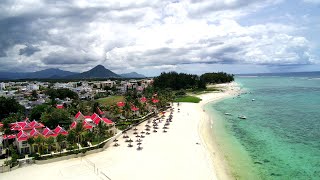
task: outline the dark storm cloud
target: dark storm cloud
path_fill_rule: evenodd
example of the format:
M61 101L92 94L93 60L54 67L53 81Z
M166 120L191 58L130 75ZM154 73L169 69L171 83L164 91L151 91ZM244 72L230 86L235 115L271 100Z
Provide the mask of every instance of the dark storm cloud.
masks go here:
M30 45L27 45L26 47L19 50L19 55L31 56L32 55L36 52L41 51L40 48Z
M47 65L70 65L85 64L89 64L95 61L97 59L94 59L85 54L79 54L75 51L65 51L61 52L56 52L48 54L48 56L43 59L42 62Z

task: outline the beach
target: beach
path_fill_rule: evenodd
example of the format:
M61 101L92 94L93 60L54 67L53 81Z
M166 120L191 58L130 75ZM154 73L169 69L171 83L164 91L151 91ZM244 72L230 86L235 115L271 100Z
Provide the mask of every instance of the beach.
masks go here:
M146 134L146 121L137 126L137 133L146 137L140 138L142 150L137 150L137 144L134 130L127 131L127 135L134 141L132 143L133 147L128 147L128 142L125 142L126 138L122 136L118 138L119 147L111 146L101 152L77 158L41 165L36 164L20 168L10 172L0 174L0 179L10 179L12 180L25 179L67 179L143 179L168 180L173 179L200 179L205 180L228 179L232 179L231 175L217 145L213 141L210 135L210 123L208 114L204 111L203 107L207 102L218 101L224 98L236 95L240 90L235 82L228 84L220 85L225 91L198 95L202 100L199 104L189 103L174 103L173 118L168 127L167 132L163 132L163 126L170 113L170 109L165 112L165 116L158 124L157 132L154 132L152 127L149 135Z

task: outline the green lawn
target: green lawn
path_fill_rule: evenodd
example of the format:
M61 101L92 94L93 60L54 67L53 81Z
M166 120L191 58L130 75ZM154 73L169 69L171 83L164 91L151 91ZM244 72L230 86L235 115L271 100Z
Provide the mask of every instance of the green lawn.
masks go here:
M198 103L202 100L201 99L197 97L193 96L181 96L183 97L179 97L175 99L175 102L185 102Z
M103 105L112 105L118 103L116 102L124 101L124 96L111 96L109 97L97 99L97 103L98 102Z

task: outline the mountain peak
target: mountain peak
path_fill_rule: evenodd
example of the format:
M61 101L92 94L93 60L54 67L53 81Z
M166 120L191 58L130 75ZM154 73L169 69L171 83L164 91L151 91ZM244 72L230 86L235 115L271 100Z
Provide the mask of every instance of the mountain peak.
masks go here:
M92 71L94 69L107 69L102 65L98 65L93 68L92 67Z
M118 75L106 68L102 65L98 65L88 71L82 72L82 73L71 76L68 78L79 79L84 79L101 78L110 78L119 77L119 75Z

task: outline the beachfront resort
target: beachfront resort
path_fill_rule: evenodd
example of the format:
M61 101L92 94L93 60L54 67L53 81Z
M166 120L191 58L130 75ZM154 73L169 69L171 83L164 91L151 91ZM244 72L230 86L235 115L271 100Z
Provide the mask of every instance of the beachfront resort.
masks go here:
M36 179L45 178L40 172L44 172L48 175L62 179L128 179L132 176L136 179L148 179L160 170L166 172L152 179L172 179L177 176L186 179L215 179L218 175L213 170L212 158L199 132L199 123L207 118L202 108L203 103L233 94L229 86L222 91L215 91L214 96L202 95L198 97L183 94L182 90L172 91L150 88L142 92L134 91L128 91L119 102L112 98L102 100L98 99L94 102L80 102L76 100L77 96L68 91L73 98L65 97L72 100L70 104L56 104L56 99L49 99L49 103L35 108L31 110L29 116L14 122L10 122L18 116L19 112L14 113L5 118L1 125L2 135L2 163L0 176L13 179L26 178L31 178L36 174ZM55 98L60 98L61 88L47 90ZM148 172L141 174L139 169L148 168ZM185 103L181 100L191 100L196 102ZM122 173L124 168L129 173ZM155 79L155 87L159 81ZM37 120L30 117L40 117ZM72 172L65 170L72 168ZM197 169L192 165L197 164ZM8 101L13 99L2 99ZM194 169L197 171L189 173ZM194 103L201 101L202 103Z

